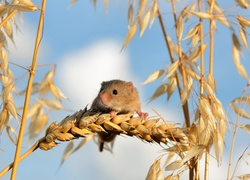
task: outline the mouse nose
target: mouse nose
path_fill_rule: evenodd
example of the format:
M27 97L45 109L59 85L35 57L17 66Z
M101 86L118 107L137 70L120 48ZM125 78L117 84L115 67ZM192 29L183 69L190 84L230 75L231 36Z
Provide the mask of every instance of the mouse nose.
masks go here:
M100 101L101 100L103 104L107 105L110 101L110 96L109 98L108 94L104 94L106 93L102 94L100 97Z

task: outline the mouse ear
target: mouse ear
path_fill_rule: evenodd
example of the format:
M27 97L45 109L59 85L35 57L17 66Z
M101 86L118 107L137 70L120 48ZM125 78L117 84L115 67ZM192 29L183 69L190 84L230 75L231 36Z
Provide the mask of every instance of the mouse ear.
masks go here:
M133 83L130 81L131 82L127 82L127 87L129 88L132 93L133 93L134 88L133 87Z
M104 81L100 84L103 85L107 82L105 81Z

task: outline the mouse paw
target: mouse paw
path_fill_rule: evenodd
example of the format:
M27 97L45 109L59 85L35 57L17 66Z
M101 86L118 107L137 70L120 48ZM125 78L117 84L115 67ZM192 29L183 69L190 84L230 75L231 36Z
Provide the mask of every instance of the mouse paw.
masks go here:
M148 115L148 113L144 113L140 111L136 113L142 118L145 119L147 119Z
M110 114L112 118L116 116L118 112L113 110L109 112L111 113Z

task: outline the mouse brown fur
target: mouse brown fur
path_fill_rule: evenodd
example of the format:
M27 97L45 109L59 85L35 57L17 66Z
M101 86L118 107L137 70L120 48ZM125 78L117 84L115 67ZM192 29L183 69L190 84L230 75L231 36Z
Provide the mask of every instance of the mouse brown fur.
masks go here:
M120 80L112 80L110 81L104 81L101 83L101 87L99 92L97 96L94 100L91 106L91 111L95 112L110 113L111 117L113 117L117 115L117 114L128 113L132 113L136 112L136 113L145 120L149 114L141 112L141 107L137 89L134 86L132 82L128 82ZM106 133L102 133L98 135L101 141L100 150L101 152L103 149L104 142L108 142L113 141L115 137L114 133L104 134Z

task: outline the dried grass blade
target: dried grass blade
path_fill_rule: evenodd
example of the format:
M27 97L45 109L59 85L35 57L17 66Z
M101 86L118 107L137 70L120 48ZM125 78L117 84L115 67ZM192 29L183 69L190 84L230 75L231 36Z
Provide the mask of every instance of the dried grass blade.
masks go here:
M139 0L139 7L138 14L143 14L143 12L148 2L148 0Z
M191 12L195 10L196 5L195 1L191 6L190 4L190 7L188 11L189 12ZM188 13L185 21L186 22L189 20L192 15L191 13Z
M1 113L0 116L0 132L1 134L4 128L5 128L8 123L9 119L9 115L8 110L4 108Z
M208 81L208 85L213 89L211 90L216 91L216 82L213 75L210 73L208 73L207 79Z
M245 125L240 125L240 128L247 132L248 133L250 133L250 124L243 124Z
M237 70L240 75L247 79L248 79L248 75L246 71L244 66L241 64L240 59L240 53L237 47L233 46L232 50L232 54L235 65Z
M149 22L150 17L150 13L151 13L149 9L145 14L143 19L144 20L140 21L140 37L143 35Z
M239 34L240 34L240 38L245 48L248 50L248 46L246 34L242 29L240 29Z
M69 143L65 149L63 155L59 168L61 167L61 166L67 158L68 156L72 154L73 150L73 145L74 147L73 141L69 142Z
M199 33L200 29L200 24L196 25L195 27L191 28L187 35L186 36L183 40L189 39L190 38Z
M181 41L182 36L183 32L183 28L184 26L182 20L182 16L179 16L177 20L176 27L177 40L180 41Z
M3 28L4 26L4 30L13 43L14 44L13 34L13 30L10 22L8 21L4 24Z
M250 114L243 109L239 107L237 107L233 104L235 103L230 103L231 106L233 111L238 115L241 117L245 118L250 119Z
M240 53L241 51L241 46L239 41L238 38L234 32L232 35L232 40L234 45L237 49Z
M183 105L189 98L193 88L193 82L192 77L191 79L188 75L187 80L187 85L184 89L181 94L181 104Z
M249 180L250 178L250 174L242 174L244 175L236 176L241 180Z
M130 28L127 34L123 43L123 45L121 49L121 51L127 46L134 36L136 32L137 26L135 22Z
M173 76L167 84L167 93L168 97L167 95L167 101L168 101L174 92L175 89L177 84L175 76Z
M171 77L175 72L176 74L176 71L180 64L181 64L179 60L178 60L176 61L172 64L172 65L168 67L168 72L163 81L164 81L168 78Z
M191 77L197 81L200 81L200 75L199 75L195 72L191 70L187 69L185 69L185 72Z
M223 13L219 13L221 14L216 16L216 20L217 20L222 24L231 29L232 29L232 26L231 25L225 17Z
M163 69L159 69L161 70L158 70L154 72L150 75L149 76L142 84L143 85L147 84L156 80L162 76L162 74L166 71Z
M62 98L67 99L68 99L59 88L52 83L53 84L50 84L49 88L51 93L53 94L55 98L57 98L60 102Z
M182 160L182 162L183 164L188 161L192 158L196 156L200 156L204 151L205 150L205 146L203 145L194 145L196 146L192 146L188 151L186 155Z
M168 85L167 84L163 84L159 86L156 90L152 97L150 98L150 102L162 95L167 92L168 88Z
M249 1L243 0L236 0L237 4L242 8L244 9L248 9L249 3L248 5Z
M188 5L184 7L180 14L181 17L183 18L188 14L189 10L188 10L190 6Z
M157 15L158 7L158 3L159 2L155 1L154 2L151 12L152 10L150 18L150 29L152 26L155 18L158 14Z
M20 0L18 1L12 1L12 3L7 5L6 6L6 7L11 9L15 9L19 11L30 12L39 10L39 8L34 4L33 4L31 0Z
M92 134L87 136L78 144L78 146L72 151L71 155L72 154L78 150L82 147L90 140L93 138L94 134Z
M16 145L17 141L16 143L18 135L15 129L12 127L8 125L6 127L7 134L12 143ZM11 134L11 132L14 136L14 139Z
M128 9L128 30L130 28L134 21L134 13L133 6L131 3Z
M44 106L51 110L58 110L63 108L62 104L59 102L55 100L51 99L45 99L44 101L43 99Z
M247 19L239 15L237 16L237 20L238 20L240 24L245 26L250 27L250 20Z
M11 97L6 104L6 107L12 116L16 119L18 118L18 116L16 108L13 100L12 97Z
M34 104L29 108L28 112L27 117L28 118L34 115L35 114L37 114L40 110L42 106L43 105L39 102Z
M203 19L207 19L209 20L213 17L211 15L205 12L190 12L191 14L197 17Z
M160 159L158 160L154 163L152 164L149 170L147 175L146 180L152 180L157 179L157 172L159 171L160 167Z
M171 163L167 166L165 167L165 171L171 171L176 170L180 168L184 165L182 160L177 160Z
M33 121L32 122L31 124L30 122L29 131L29 137L30 141L35 137L39 135L44 129L46 126L48 122L49 117L48 116L47 114L45 115L39 113L39 116L38 117L34 117Z
M214 149L216 157L218 163L218 167L221 164L222 158L223 153L224 143L223 139L221 135L217 130L214 134L213 132L214 137L213 141Z

